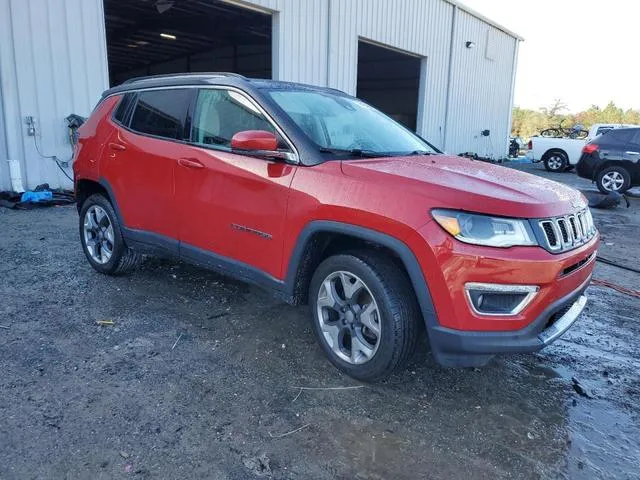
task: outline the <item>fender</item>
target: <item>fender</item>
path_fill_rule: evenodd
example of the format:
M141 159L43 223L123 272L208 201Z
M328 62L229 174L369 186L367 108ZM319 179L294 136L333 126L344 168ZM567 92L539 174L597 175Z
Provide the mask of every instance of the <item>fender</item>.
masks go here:
M312 236L317 233L336 233L346 235L381 245L395 252L402 262L408 274L419 304L427 329L437 327L439 324L430 292L419 263L411 249L402 241L396 238L380 232L363 227L339 222L318 220L310 222L304 227L299 236L289 261L285 282L286 296L293 298L296 278L306 246Z

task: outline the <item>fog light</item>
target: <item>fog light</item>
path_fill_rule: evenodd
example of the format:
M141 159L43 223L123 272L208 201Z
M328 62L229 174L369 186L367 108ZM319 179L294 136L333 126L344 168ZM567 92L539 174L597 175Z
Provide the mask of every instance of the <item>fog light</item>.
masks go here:
M470 304L475 313L482 315L504 316L515 315L519 314L532 300L539 290L538 286L496 284L484 283L466 283L465 290Z

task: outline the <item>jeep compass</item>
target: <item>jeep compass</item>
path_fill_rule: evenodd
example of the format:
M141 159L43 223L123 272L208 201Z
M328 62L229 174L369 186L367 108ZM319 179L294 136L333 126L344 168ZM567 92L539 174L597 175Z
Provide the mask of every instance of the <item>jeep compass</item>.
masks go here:
M482 366L497 353L537 351L555 340L571 326L584 308L599 239L584 195L566 186L507 168L445 154L371 106L338 90L269 80L248 79L231 73L167 75L134 79L107 91L81 130L73 159L81 245L90 265L103 274L122 274L134 268L143 254L170 255L261 286L292 305L308 304L318 342L332 364L357 379L371 381L385 377L408 360L425 331L434 359L444 366Z

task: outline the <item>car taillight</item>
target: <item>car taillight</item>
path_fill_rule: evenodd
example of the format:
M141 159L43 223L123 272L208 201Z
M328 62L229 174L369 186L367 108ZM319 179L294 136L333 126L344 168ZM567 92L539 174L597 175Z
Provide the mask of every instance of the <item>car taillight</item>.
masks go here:
M531 150L532 150L533 146L532 141L531 139L528 143L528 149Z
M587 144L583 149L583 153L586 154L591 154L599 150L599 145L595 144Z

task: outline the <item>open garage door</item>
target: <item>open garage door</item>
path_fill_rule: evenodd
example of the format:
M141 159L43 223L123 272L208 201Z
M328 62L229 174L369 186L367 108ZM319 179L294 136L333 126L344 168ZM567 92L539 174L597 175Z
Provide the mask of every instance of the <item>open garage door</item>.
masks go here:
M251 77L272 78L272 19L270 15L214 0L104 0L108 60L111 86L116 85L131 77L168 73L185 72L226 71L239 73Z
M357 96L378 108L393 118L414 131L416 130L419 95L421 58L376 45L363 41L359 41L358 46Z

